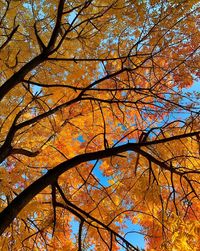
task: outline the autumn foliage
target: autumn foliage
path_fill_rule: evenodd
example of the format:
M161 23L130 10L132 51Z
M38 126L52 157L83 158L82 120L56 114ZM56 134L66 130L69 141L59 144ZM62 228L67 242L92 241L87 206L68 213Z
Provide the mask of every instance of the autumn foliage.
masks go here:
M200 5L198 0L135 0L1 0L0 5L0 184L0 250L9 250L61 250L137 251L141 245L137 240L139 234L144 236L146 251L200 251L200 157L199 94L196 87L199 81Z

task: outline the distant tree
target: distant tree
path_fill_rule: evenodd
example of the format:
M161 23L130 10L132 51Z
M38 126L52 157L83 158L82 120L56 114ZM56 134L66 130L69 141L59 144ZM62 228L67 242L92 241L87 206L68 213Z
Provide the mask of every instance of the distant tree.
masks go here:
M135 0L59 0L1 0L0 5L0 134L0 230L1 234L0 243L1 250L139 250L130 240L137 238L135 226L140 225L142 234L146 241L145 250L193 250L200 250L200 201L200 158L199 93L190 87L199 80L200 12L199 0ZM79 228L76 234L74 229L78 222Z

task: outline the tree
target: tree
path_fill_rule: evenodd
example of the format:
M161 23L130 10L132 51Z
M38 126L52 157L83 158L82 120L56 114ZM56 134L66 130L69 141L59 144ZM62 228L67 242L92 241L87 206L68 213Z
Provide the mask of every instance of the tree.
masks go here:
M199 80L199 1L195 0L176 1L102 0L61 0L57 1L39 0L24 1L2 0L0 4L0 59L1 77L0 96L1 108L0 125L1 135L0 158L1 162L0 173L0 214L1 250L139 250L127 237L135 238L135 225L141 225L141 234L145 236L147 250L199 250L200 216L199 155L200 151L199 142L200 133L199 122L199 94L190 87ZM73 236L74 226L78 222L78 233Z

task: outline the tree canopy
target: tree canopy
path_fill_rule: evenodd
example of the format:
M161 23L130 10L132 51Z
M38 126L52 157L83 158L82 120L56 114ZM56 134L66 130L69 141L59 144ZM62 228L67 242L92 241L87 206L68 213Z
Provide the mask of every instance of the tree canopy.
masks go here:
M97 250L114 250L138 251L142 249L136 246L138 233L145 237L145 250L178 251L200 251L200 157L199 94L194 86L198 84L200 74L199 70L200 34L200 4L197 0L49 0L0 0L0 7L0 193L0 250L77 250L82 251Z

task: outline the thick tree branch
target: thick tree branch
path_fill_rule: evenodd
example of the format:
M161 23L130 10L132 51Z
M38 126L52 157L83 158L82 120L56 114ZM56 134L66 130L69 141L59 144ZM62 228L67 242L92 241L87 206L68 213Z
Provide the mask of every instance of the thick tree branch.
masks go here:
M146 146L151 144L155 144L156 140L151 142L137 143L129 143L119 146L112 148L108 148L104 150L78 155L69 160L65 161L54 168L48 171L49 172L34 182L28 187L11 202L0 214L0 234L2 234L6 228L10 225L13 220L26 205L40 192L49 185L55 183L60 175L72 168L82 163L94 160L115 156L120 153L130 151L134 151L142 155L149 160L167 170L181 175L181 173L177 173L177 171L163 162L160 161L148 153L141 149L142 146ZM200 132L194 132L188 134L176 136L159 140L157 140L157 144L170 141L175 140L179 137L181 138L191 137L196 135L200 133Z
M36 157L39 153L40 151L31 152L31 151L21 148L14 148L12 149L10 154L12 155L19 154L24 155L30 157Z
M63 11L65 0L60 0L58 5L57 16L56 23L54 28L50 39L48 45L48 49L51 50L54 48L57 38L58 37L61 24L62 17Z
M5 42L0 46L0 50L4 48L11 40L13 36L16 32L19 27L19 25L17 25L8 36Z
M47 58L47 55L44 53L42 53L34 58L26 64L17 72L12 75L0 88L0 102L6 94L19 83L23 80L27 73L34 69L40 64Z

